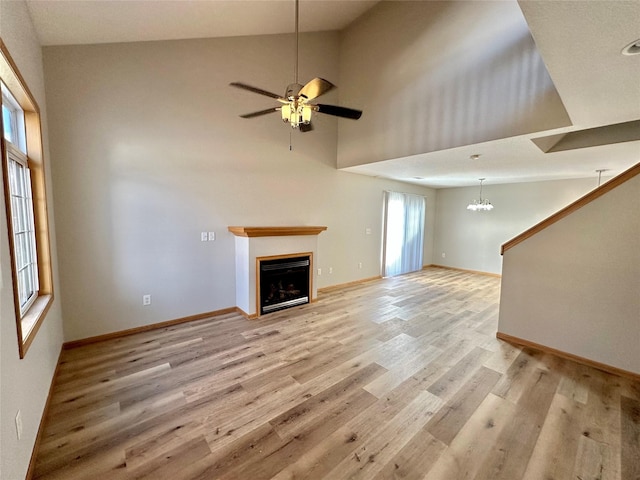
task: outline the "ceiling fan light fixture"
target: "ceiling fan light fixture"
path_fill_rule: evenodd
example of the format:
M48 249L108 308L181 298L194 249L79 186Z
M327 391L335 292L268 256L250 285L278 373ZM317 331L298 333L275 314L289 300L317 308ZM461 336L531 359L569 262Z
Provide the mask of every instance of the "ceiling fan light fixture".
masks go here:
M295 47L294 82L288 85L283 97L271 92L240 82L233 82L229 85L277 100L282 105L239 116L246 119L257 117L278 111L280 111L283 122L290 124L292 128L297 129L302 132L308 132L312 130L311 119L313 112L344 118L357 120L361 117L362 111L340 106L308 103L337 87L323 78L317 77L303 85L298 83L298 53L299 31L298 27L299 19L299 0L295 0Z
M280 107L283 122L290 122L291 120L293 109L291 105L292 104L284 104Z
M313 109L311 105L306 105L306 104L301 107L302 109L302 123L306 124L310 123Z
M312 105L292 101L292 102L283 104L280 108L283 122L291 124L292 128L297 128L301 125L308 125L311 121L312 112L313 110Z

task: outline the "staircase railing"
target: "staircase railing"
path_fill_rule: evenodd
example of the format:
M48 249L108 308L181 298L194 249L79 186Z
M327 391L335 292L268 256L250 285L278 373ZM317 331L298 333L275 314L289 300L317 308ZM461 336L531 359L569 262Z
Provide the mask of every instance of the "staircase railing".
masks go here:
M586 205L637 175L640 174L640 163L638 163L627 170L601 185L569 205L503 244L501 248L501 254L530 237L534 235Z

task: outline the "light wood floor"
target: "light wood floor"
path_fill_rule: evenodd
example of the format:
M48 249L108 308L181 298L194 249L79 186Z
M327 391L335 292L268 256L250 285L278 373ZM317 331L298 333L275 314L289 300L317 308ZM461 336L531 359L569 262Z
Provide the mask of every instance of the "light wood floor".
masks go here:
M232 314L64 351L36 465L36 478L57 479L321 479L419 479L636 480L640 478L640 384L546 354L509 345L496 339L500 279L441 269L429 269L418 273L374 282L321 295L318 302L250 321Z

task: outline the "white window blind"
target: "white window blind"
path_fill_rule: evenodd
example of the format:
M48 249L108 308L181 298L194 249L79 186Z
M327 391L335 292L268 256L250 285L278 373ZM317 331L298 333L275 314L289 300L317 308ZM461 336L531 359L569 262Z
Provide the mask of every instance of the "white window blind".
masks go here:
M423 265L423 255L425 208L425 200L424 196L393 192L385 192L385 221L383 251L383 276L392 276L422 269Z

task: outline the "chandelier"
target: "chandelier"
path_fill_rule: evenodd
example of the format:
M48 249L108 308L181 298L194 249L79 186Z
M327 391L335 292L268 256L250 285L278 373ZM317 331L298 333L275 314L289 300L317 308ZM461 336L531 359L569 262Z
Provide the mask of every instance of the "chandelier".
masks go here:
M482 188L483 182L486 178L480 178L480 192L479 199L474 199L467 207L468 210L475 211L490 211L495 207L490 203L488 199L482 199Z

